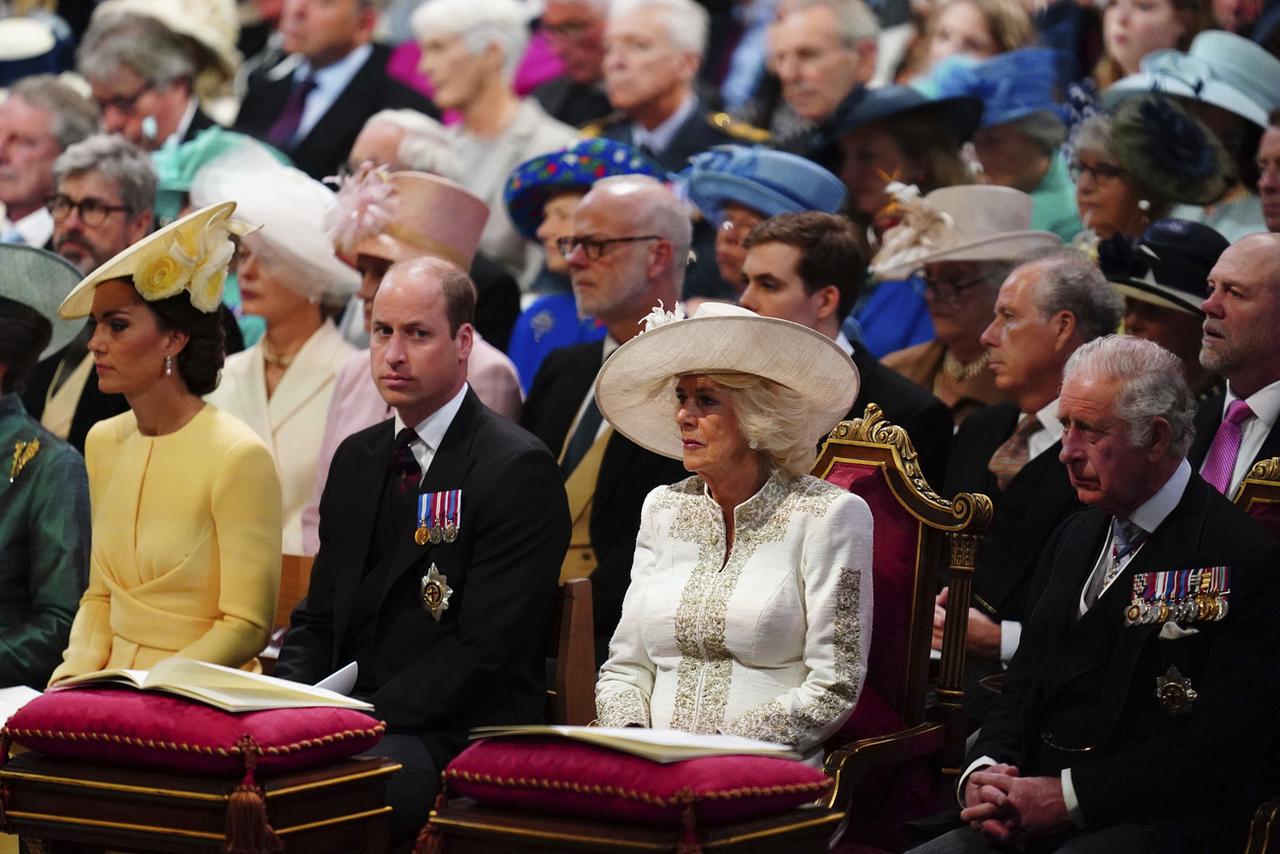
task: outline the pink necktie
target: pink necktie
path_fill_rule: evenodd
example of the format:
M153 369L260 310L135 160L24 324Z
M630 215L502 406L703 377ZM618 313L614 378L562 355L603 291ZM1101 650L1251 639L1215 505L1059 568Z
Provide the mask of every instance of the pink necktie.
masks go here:
M1245 400L1237 399L1230 404L1209 449L1201 471L1202 477L1224 495L1230 484L1242 443L1243 435L1242 423L1255 415Z

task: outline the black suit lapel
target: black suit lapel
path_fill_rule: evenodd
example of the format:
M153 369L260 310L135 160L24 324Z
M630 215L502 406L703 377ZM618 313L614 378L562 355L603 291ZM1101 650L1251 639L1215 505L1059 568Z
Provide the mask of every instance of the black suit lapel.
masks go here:
M352 481L352 499L346 506L350 513L342 528L347 534L343 549L348 566L346 571L335 573L333 611L335 648L341 648L350 619L356 591L362 579L376 525L376 517L389 474L389 465L394 437L394 421L388 421L363 448L365 455L356 460L359 468Z
M1276 457L1280 457L1280 421L1271 430L1268 434L1252 463Z
M466 478L475 462L471 452L471 445L481 413L481 405L473 391L468 390L461 407L446 432L430 464L419 489L420 493L462 489ZM419 545L413 539L414 531L407 529L397 533L396 551L375 610L380 609L382 601L399 577L412 566L425 563L436 552L457 549L457 543L446 543ZM459 539L470 536L470 529L462 524L459 529ZM463 512L467 511L466 494L464 488Z

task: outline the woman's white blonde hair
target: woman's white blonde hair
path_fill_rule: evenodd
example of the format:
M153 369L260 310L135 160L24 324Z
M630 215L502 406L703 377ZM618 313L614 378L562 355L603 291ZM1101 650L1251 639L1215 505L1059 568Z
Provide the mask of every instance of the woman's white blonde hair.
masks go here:
M751 448L768 459L773 466L791 476L808 475L816 459L819 437L806 435L810 425L804 414L807 408L805 397L793 389L758 375L734 372L695 374L716 384L728 392L741 434ZM667 400L673 400L678 377L667 379Z

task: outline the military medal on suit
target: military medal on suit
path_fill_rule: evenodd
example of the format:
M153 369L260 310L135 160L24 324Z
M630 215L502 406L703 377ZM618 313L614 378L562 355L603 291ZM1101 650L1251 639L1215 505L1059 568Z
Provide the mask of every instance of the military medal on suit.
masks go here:
M462 489L423 493L418 496L418 520L414 535L414 541L421 546L456 542L460 525L462 498Z

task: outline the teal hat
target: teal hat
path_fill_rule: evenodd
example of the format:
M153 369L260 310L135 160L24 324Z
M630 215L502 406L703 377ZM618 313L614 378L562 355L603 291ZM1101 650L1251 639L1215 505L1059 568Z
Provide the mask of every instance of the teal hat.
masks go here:
M781 214L808 211L837 212L845 200L846 188L836 176L808 159L793 154L767 149L725 144L691 158L690 165L679 174L687 185L689 198L704 215L717 222L723 219L723 208L726 203L736 203L756 211L768 218Z
M662 167L630 145L600 137L581 141L565 149L536 157L518 165L509 175L504 192L504 198L510 219L520 233L530 240L536 240L536 230L542 221L545 204L554 194L564 191L587 190L597 181L607 177L630 174L646 175L666 182L670 176Z
M187 195L199 171L214 160L236 151L252 151L267 155L285 166L291 165L290 159L278 150L249 136L215 126L206 129L185 143L171 142L152 153L152 161L158 178L155 211L157 225L162 226L176 220L187 201Z
M58 307L82 279L79 269L60 256L45 250L21 244L0 244L0 296L27 306L49 320L52 325L52 335L40 358L46 358L66 346L83 326L83 321L62 319L58 314Z

